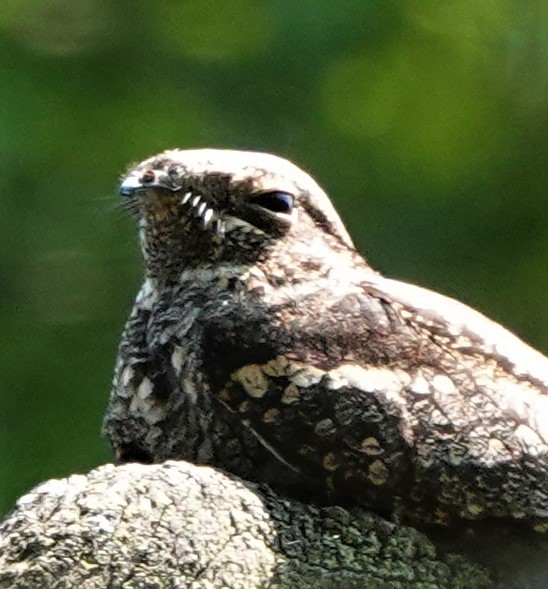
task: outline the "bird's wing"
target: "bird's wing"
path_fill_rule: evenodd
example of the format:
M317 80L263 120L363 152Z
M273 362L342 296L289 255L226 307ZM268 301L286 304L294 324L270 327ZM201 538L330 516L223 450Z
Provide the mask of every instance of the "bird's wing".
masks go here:
M514 376L519 379L534 380L548 397L548 358L525 343L505 328L464 304L451 298L418 286L385 278L381 275L371 273L362 284L365 292L394 304L412 314L413 321L433 331L445 331L447 335L455 340L454 346L458 349L459 342L463 347L474 344L481 354L495 358Z
M362 286L362 293L340 298L315 321L308 334L301 324L295 332L295 348L266 362L247 364L234 371L217 393L220 400L276 458L311 475L332 495L350 497L370 506L390 509L403 498L411 497L414 510L450 512L469 518L499 516L541 522L548 521L548 397L545 384L547 359L498 325L460 303L423 289L374 276ZM350 345L341 340L341 332L352 338ZM338 315L347 322L337 330Z

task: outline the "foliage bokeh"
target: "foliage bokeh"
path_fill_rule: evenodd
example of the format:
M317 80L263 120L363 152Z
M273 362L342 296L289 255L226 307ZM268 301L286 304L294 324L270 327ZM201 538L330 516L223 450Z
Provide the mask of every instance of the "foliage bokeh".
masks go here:
M0 320L2 325L0 387L0 510L5 511L21 493L40 480L86 470L112 458L99 434L118 338L142 274L132 222L116 207L116 181L128 163L169 147L217 146L272 151L292 159L310 171L330 193L362 252L384 273L438 289L471 304L505 324L546 353L548 349L548 165L548 9L542 0L427 1L313 0L262 2L251 0L193 0L146 2L142 0L3 0L0 9L1 174L0 223Z

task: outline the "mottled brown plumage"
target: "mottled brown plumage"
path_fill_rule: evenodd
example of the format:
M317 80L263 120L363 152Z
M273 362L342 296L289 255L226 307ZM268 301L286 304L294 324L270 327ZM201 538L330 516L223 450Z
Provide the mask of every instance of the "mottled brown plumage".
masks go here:
M385 278L371 269L355 248L327 196L309 176L288 161L268 154L217 150L173 150L134 165L122 181L121 196L138 221L147 274L122 338L105 431L121 460L161 461L175 457L220 467L248 479L267 482L287 492L320 501L342 501L363 505L382 513L402 513L415 520L434 521L496 517L522 520L541 529L548 521L548 360L498 325L460 303L424 289Z

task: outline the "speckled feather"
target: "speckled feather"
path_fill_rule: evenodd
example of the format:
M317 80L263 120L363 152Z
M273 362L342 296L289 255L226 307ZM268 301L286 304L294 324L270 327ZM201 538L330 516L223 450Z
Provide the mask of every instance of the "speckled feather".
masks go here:
M413 520L448 522L455 518L473 519L496 517L522 520L542 530L548 523L548 360L500 326L458 302L419 287L387 279L373 271L357 251L327 196L307 174L286 160L268 154L218 150L171 150L133 166L122 181L121 196L138 221L146 275L121 341L113 391L103 427L120 460L158 462L173 457L220 467L251 480L266 482L289 493L319 501L342 501L366 506L384 514L401 513Z

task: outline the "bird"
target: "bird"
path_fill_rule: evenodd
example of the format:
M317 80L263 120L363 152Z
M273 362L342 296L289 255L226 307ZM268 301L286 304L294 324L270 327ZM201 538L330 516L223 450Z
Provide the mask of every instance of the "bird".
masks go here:
M438 524L495 518L521 522L541 532L548 528L548 359L500 325L462 303L441 294L380 275L358 251L328 196L310 175L286 159L266 153L206 148L168 150L131 166L120 182L120 201L136 220L144 265L144 280L122 335L103 430L120 462L158 463L173 458L208 465L307 501L358 505L392 518Z

